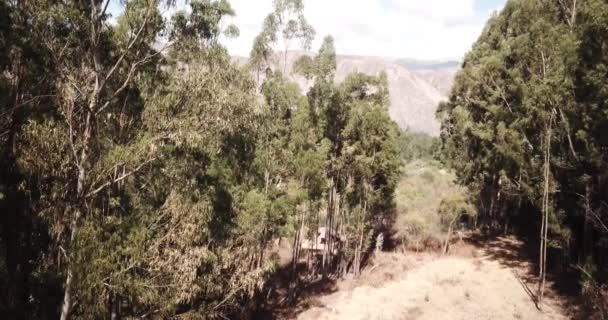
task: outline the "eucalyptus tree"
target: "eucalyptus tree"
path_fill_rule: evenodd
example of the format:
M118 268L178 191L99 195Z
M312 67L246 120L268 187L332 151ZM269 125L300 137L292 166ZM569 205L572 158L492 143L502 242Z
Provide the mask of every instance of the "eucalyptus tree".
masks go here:
M294 64L295 71L314 83L307 93L310 118L320 135L319 140L328 146L327 160L324 170L324 175L327 181L324 221L327 243L324 250L322 265L324 273L330 272L347 273L349 264L353 272L358 273L363 255L370 246L370 236L381 228L382 222L391 211L395 179L399 161L396 142L398 130L388 114L389 95L386 74L382 73L377 76L372 76L356 73L349 75L340 85L334 82L336 67L336 54L333 37L326 37L315 57L303 56ZM334 265L340 266L333 270Z
M315 35L315 30L307 21L304 15L304 4L302 0L273 0L273 12L267 15L264 20L262 30L255 38L249 59L249 63L256 72L259 82L260 73L271 67L274 54L274 48L278 43L280 35L284 47L283 54L283 73L288 73L287 66L287 57L290 46L294 40L299 40L301 49L309 50Z
M237 26L233 24L223 27L226 18L235 16L235 12L227 0L193 0L188 3L190 10L186 11L182 9L171 17L171 28L169 34L169 40L175 43L174 51L183 53L192 50L211 47L210 46L218 43L219 38L223 35L228 38L238 37L240 32Z
M24 134L28 142L22 149L24 167L33 174L49 179L49 183L42 192L49 194L44 197L48 204L44 215L50 220L54 236L66 259L62 265L65 271L64 300L61 312L61 319L68 319L76 298L73 294L77 268L77 252L72 250L81 226L103 212L100 201L109 190L157 158L145 141L139 141L136 135L125 133L137 127L141 104L134 83L146 65L155 61L159 55L151 46L162 26L162 20L155 1L140 1L128 2L124 15L131 19L119 19L117 29L112 28L108 23L108 2L72 3L37 2L39 11L33 19L47 28L40 30L46 48L57 70L53 91L54 115L40 118L29 123ZM51 157L42 162L30 156L43 151ZM112 38L116 29L116 42Z
M438 114L442 122L442 137L445 150L458 175L459 181L478 192L483 215L494 230L501 224L506 229L510 219L530 233L529 226L539 226L539 303L543 297L548 247L562 253L562 265L577 259L581 269L586 265L602 264L602 254L590 257L591 237L603 238L601 225L605 212L600 195L606 187L604 176L597 173L605 161L598 151L606 148L597 129L605 124L604 113L599 109L603 105L597 71L605 66L604 55L597 51L598 44L605 43L604 34L606 22L603 12L605 5L602 1L567 1L551 2L539 1L509 1L501 13L490 19L483 33L463 63L463 69L458 75L449 101L440 107Z
M3 213L0 222L1 271L0 281L6 290L0 299L0 307L8 317L23 318L28 309L44 308L43 300L30 284L38 281L45 283L45 278L35 271L39 250L46 250L47 241L44 223L39 218L35 202L38 198L37 187L37 177L31 176L21 168L18 157L23 141L20 137L31 116L48 113L52 98L51 90L56 70L44 43L47 39L41 36L40 30L46 27L37 20L33 19L37 12L37 3L11 2L3 0L0 5L0 211Z
M353 250L345 254L352 256L353 270L357 275L360 271L362 259L367 249L371 248L374 234L387 228L393 208L393 196L399 172L400 159L397 142L399 130L388 114L388 83L385 72L376 77L356 73L348 76L340 86L340 96L349 111L345 126L340 135L344 142L338 160L340 169L338 177L343 183L344 204L351 212L345 212L341 223L346 231L346 248Z
M163 106L172 110L183 107L177 101L173 107L158 98L159 91L166 93L171 89L167 99L191 95L172 86L183 73L167 73L163 53L153 48L165 25L156 1L139 0L126 2L123 13L111 24L107 10L110 2L72 3L38 1L32 4L36 11L27 11L28 20L54 72L54 82L46 90L49 101L45 110L29 120L19 134L20 147L16 155L23 174L41 181L30 192L38 194L39 200L31 204L49 224L57 254L47 262L65 278L61 318L65 319L72 315L90 317L113 314L140 316L156 309L174 313L179 295L187 297L187 292L163 291L153 286L167 274L152 276L158 269L151 268L152 261L162 261L162 252L152 255L159 231L149 226L159 222L154 213L160 203L169 206L170 198L163 199L160 192L150 199L145 191L158 167L165 163L171 139L179 136L183 129L179 126L159 129L149 119ZM178 14L169 33L180 58L187 55L182 49L191 44L190 53L223 68L230 63L224 50L211 50L209 56L220 53L221 59L203 57L201 50L213 47L221 31L219 25L222 17L232 13L226 1L193 1L191 15ZM217 86L217 81L233 81L239 93L246 91L247 78L234 69L208 84ZM238 95L232 93L234 106ZM222 9L219 13L209 9Z

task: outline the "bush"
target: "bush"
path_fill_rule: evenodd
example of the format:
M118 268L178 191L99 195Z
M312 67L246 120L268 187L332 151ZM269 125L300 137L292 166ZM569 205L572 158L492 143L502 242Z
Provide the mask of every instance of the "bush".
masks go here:
M403 161L409 162L417 159L430 160L434 158L439 145L439 139L424 133L420 133L407 131L402 131L399 138L399 147Z
M403 249L416 250L438 251L445 239L450 214L465 211L470 215L474 215L473 206L469 203L466 190L454 184L455 175L445 170L436 161L419 159L407 164L403 169L403 174L396 191L396 198L397 216L393 226L396 238L400 243Z

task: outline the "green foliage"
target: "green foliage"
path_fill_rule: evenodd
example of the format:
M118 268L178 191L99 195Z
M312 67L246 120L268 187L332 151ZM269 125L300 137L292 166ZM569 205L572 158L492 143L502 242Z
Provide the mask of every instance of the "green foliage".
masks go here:
M395 231L396 240L400 241L404 247L414 250L424 249L425 243L438 242L445 237L445 232L449 226L450 219L453 213L461 213L462 211L452 209L459 206L465 207L472 216L475 212L466 205L469 198L465 188L458 186L455 182L455 174L436 161L421 159L417 159L403 165L401 169L402 173L397 185L395 193L396 213L395 222L392 227Z
M0 2L0 211L4 212L0 224L0 285L7 290L0 298L0 312L12 318L100 318L183 317L211 319L233 317L252 305L277 267L275 241L289 236L301 242L311 230L323 226L335 233L338 225L349 243L337 257L327 259L359 259L391 210L399 163L397 126L388 118L388 88L386 76L351 75L341 84L334 83L336 56L332 38L326 38L318 54L303 68L316 83L306 96L279 72L267 72L263 83L256 83L248 69L238 67L218 41L220 35L237 36L238 28L224 25L226 18L236 15L227 0L190 0L188 9L165 19L161 13L171 1L140 0L124 2L124 12L112 22L103 1L87 3L37 0L29 2ZM251 64L260 67L266 64L279 37L286 43L297 40L308 49L315 34L303 15L303 1L277 1L253 47ZM158 39L169 39L167 48L158 48Z
M401 158L407 163L418 159L431 160L437 157L440 146L440 140L427 134L407 131L400 131L399 138L399 149L401 154Z
M222 22L228 17L235 16L235 12L227 0L194 0L189 2L190 10L187 12L183 10L178 12L171 17L171 25L169 35L169 39L177 42L175 46L176 51L183 51L187 52L197 48L209 47L217 43L219 38L222 34L228 37L236 37L239 33L238 27L232 24L223 28Z
M468 196L465 192L461 191L450 194L448 197L441 200L441 203L439 204L438 213L440 217L441 222L446 229L451 228L454 223L458 221L461 217L465 216L471 218L475 217L476 213L476 209L474 207L471 203Z
M299 40L301 48L305 50L309 50L315 35L315 30L307 21L304 15L304 4L302 0L275 0L273 3L273 11L264 20L261 32L255 37L249 60L249 65L257 74L259 81L260 72L270 69L270 60L273 56L274 52L274 47L279 39L280 33L284 48L284 72L287 72L286 67L287 52L293 40Z
M606 235L601 226L608 217L605 196L607 185L606 166L607 142L600 130L607 128L606 91L605 79L608 55L598 48L607 44L606 32L608 25L605 0L551 2L536 0L532 1L509 1L501 13L491 18L484 31L463 62L463 69L458 73L450 99L439 107L438 116L442 122L442 150L457 174L459 182L471 188L478 197L477 202L482 211L481 219L493 230L512 221L536 237L535 226L540 224L539 213L547 211L550 244L568 258L564 263L593 259L597 262L605 260L603 240L593 243L591 239L605 239ZM599 268L606 269L605 263Z
M326 81L333 81L336 67L336 55L333 38L327 35L324 39L318 54L314 58L304 55L297 60L294 65L294 71L308 79L318 78L323 79Z

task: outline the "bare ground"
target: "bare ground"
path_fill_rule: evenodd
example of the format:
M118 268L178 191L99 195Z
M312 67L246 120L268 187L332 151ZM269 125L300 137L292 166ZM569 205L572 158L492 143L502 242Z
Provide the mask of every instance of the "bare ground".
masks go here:
M443 319L571 319L568 304L569 300L556 292L550 280L541 311L537 308L535 294L537 286L534 266L522 252L523 243L513 238L496 238L495 240L471 241L453 247L448 256L426 253L380 253L366 269L361 277L330 282L325 289L306 296L300 303L289 310L282 309L271 318L278 319L293 319L312 320L335 319L404 319L408 320Z

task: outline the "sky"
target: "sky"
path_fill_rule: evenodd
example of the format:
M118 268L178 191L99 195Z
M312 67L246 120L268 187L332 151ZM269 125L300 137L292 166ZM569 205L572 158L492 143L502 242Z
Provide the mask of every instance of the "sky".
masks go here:
M397 58L411 58L421 60L460 60L479 36L487 20L493 12L501 10L507 0L304 0L306 18L315 29L317 36L312 49L317 49L325 35L334 36L337 54L375 56ZM255 36L260 32L262 22L265 16L272 11L272 0L229 0L237 16L226 23L235 23L240 30L240 37L230 40L222 40L232 55L248 56Z
M324 35L332 35L335 39L336 49L339 54L377 56L399 58L410 58L422 60L460 60L479 36L487 20L493 12L502 9L507 0L304 0L306 17L317 31L317 37L312 49L318 47ZM231 54L247 56L254 38L260 30L263 19L272 10L272 0L232 0L231 3L237 15L232 21L240 28L241 34L239 38L224 42Z

